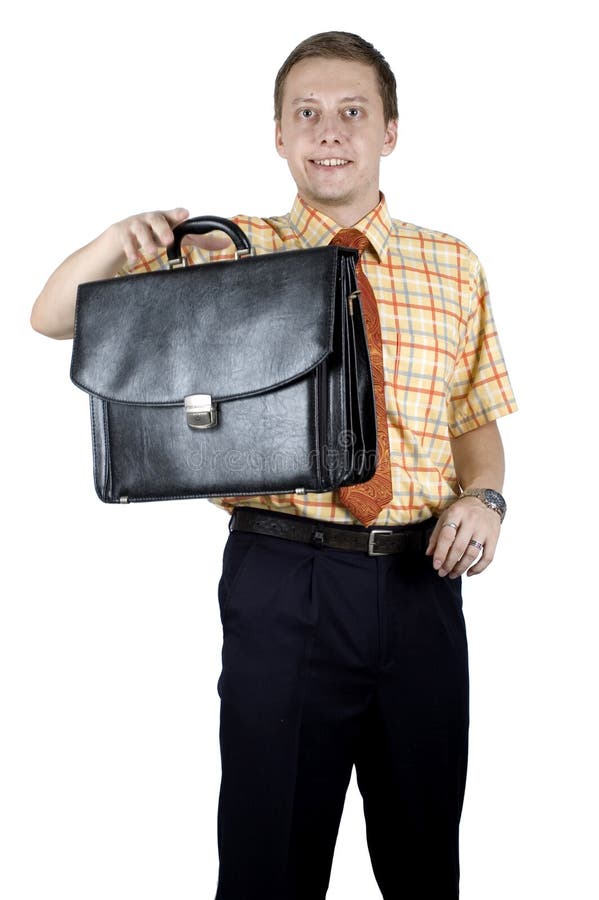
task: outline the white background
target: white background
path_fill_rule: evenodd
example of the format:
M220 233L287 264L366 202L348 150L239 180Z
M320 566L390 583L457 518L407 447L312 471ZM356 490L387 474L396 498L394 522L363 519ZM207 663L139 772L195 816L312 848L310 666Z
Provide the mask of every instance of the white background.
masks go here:
M229 516L205 501L104 506L93 491L88 398L68 379L72 341L52 341L29 328L31 306L49 274L65 257L119 218L146 209L186 206L192 214L282 214L296 193L285 163L274 152L271 96L275 73L290 50L307 35L332 28L359 32L386 55L399 80L399 147L382 165L382 185L394 217L459 236L479 255L488 276L495 315L520 411L499 423L506 447L508 512L496 561L484 575L465 582L464 608L470 648L471 712L469 773L461 830L462 900L596 900L598 828L596 509L597 281L597 75L589 5L582 2L441 2L254 4L56 3L22 3L3 15L2 316L3 592L0 633L0 892L5 900L60 897L64 900L193 900L214 897L217 874L216 816L220 771L217 689L222 634L216 594ZM367 853L360 795L352 777L337 844L328 899L380 898Z

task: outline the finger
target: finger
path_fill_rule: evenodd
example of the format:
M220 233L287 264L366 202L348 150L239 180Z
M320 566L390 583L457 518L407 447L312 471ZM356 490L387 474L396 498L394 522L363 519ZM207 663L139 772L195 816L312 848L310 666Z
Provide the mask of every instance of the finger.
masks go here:
M189 211L185 208L178 207L167 211L162 211L162 214L170 225L176 225L188 218L189 218Z
M457 538L458 530L447 522L441 527L436 545L434 549L433 562L433 567L438 570L440 574L444 575L449 569L446 564L446 560L451 552Z
M430 555L433 551L437 541L441 526L441 522L442 521L438 520L431 534L425 553L426 555Z
M146 219L147 224L152 229L153 237L159 247L168 247L174 240L174 236L168 221L163 213L154 212L149 214Z
M184 236L184 242L198 247L202 249L211 251L225 249L229 247L233 248L233 242L225 235L221 232L210 232L204 235L199 235L189 234Z
M446 561L452 549L456 536L456 531L447 527L440 535L434 550L433 559L433 567L441 572L443 568L443 575L447 570Z
M480 554L481 550L470 545L465 548L463 553L448 573L449 578L456 578L462 575L478 558Z
M476 575L484 571L491 563L494 557L494 550L490 547L485 547L481 556L477 563L468 570L467 576Z
M149 255L156 254L159 248L156 246L154 234L149 225L144 221L140 219L135 219L131 227L131 235L137 240L140 250L145 254Z
M133 265L137 262L139 249L137 242L128 232L123 238L123 249L125 253L127 262L129 265Z
M458 535L455 540L445 558L442 565L438 570L441 577L454 572L457 568L462 560L467 554L469 549L467 537ZM474 558L473 556L470 563Z

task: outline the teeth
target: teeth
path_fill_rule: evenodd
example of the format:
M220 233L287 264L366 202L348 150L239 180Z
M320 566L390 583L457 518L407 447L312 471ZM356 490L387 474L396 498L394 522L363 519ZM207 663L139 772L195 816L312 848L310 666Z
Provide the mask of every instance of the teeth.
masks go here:
M330 166L341 166L347 164L348 160L337 158L332 159L318 160L314 160L315 164L319 165Z

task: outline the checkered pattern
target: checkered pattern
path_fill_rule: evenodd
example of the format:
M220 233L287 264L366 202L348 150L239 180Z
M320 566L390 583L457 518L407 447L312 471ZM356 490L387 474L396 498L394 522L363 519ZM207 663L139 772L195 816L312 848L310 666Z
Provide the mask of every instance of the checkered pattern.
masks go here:
M362 265L377 298L382 332L385 385L394 497L375 520L377 526L413 523L439 514L459 493L449 439L517 410L493 319L485 273L479 260L468 246L455 237L391 218L383 194L378 206L354 226L368 237L371 245L362 253ZM248 235L256 254L327 245L341 226L297 197L289 215L264 219L239 215L233 218ZM359 524L352 514L339 503L335 492L219 498L209 500L230 512L235 504L270 509L345 524ZM190 262L196 263L231 258L234 249L209 253L190 246L184 250ZM119 274L152 270L165 265L165 252L149 260L141 256L136 266L123 268Z

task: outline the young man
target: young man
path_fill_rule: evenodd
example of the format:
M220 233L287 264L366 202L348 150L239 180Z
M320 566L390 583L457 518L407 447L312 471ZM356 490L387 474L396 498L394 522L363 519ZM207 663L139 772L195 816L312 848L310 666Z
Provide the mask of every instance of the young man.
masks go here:
M396 80L381 54L357 35L331 31L302 41L282 66L275 84L276 149L288 164L298 192L290 214L273 218L235 217L259 253L357 240L364 282L360 284L380 409L377 432L382 448L372 491L217 498L212 501L232 513L218 594L223 626L223 667L220 677L222 778L218 812L219 878L216 900L318 900L325 897L345 795L354 763L364 803L368 845L377 882L386 899L453 900L459 896L459 825L466 780L469 713L468 653L460 587L461 575L481 573L493 559L503 516L503 449L495 420L516 408L493 322L484 272L475 254L455 237L392 219L379 186L379 160L393 151L397 138ZM33 307L31 326L55 338L72 338L76 287L82 281L160 267L174 226L189 216L185 209L139 214L117 223L69 258L52 275ZM226 257L228 240L215 235L187 239L185 251L192 262Z

